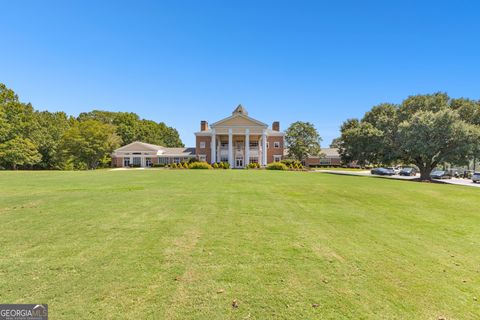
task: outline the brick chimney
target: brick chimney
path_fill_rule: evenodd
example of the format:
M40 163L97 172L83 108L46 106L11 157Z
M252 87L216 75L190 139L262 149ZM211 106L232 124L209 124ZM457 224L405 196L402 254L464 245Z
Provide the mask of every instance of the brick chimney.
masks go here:
M208 130L208 122L203 120L204 121L201 121L200 129L201 131L205 131Z
M273 122L272 126L272 130L275 131L280 131L280 122L278 121L274 121L276 122Z

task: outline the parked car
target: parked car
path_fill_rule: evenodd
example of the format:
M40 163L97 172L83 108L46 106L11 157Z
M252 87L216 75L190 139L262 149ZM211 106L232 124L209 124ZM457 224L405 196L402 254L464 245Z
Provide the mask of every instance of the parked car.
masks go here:
M417 174L417 170L415 168L409 167L405 167L407 168L403 168L399 173L400 176L415 176Z
M430 177L433 179L451 179L452 177L451 173L447 171L440 170L436 170L436 171L431 172Z
M480 172L477 172L473 174L472 177L472 181L473 183L477 183L480 182Z
M397 167L388 167L385 169L390 170L394 172L394 174L398 174L400 171L401 170Z
M371 174L378 175L392 176L395 175L395 171L394 170L390 168L391 169L385 168L375 168L371 170Z

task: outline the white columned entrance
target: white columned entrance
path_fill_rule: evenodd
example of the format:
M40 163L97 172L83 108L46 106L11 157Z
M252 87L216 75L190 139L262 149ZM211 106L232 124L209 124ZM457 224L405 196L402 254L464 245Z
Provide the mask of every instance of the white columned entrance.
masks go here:
M245 131L245 160L244 167L246 167L249 165L250 161L250 136L250 130L247 128Z
M228 130L228 159L230 167L231 168L235 167L234 166L233 151L233 137L232 130L230 127Z
M265 166L267 165L267 138L266 129L264 129L262 133L262 165Z
M212 129L212 134L211 146L211 162L212 164L216 162L216 133L215 129Z

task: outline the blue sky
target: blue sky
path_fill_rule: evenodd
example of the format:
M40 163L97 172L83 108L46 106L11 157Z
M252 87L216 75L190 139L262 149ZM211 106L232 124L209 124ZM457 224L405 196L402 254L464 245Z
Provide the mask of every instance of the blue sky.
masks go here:
M61 110L73 115L94 109L135 112L144 118L165 122L179 130L185 144L194 145L193 131L198 130L200 120L216 121L228 115L240 102L246 107L250 115L267 123L280 120L283 128L298 120L313 122L324 139L323 147L338 135L339 126L346 118L359 117L372 106L382 102L399 102L408 95L444 91L455 97L480 98L480 25L478 21L479 1L177 1L0 1L1 13L0 81L15 90L23 101L31 102L37 109L54 111Z

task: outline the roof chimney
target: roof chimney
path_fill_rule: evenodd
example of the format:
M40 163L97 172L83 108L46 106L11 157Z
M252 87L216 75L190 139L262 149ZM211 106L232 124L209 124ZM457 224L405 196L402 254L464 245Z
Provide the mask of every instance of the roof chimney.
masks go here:
M200 130L203 131L207 131L208 129L208 122L203 120L201 121Z
M273 122L272 126L272 130L275 131L280 131L280 122L278 121L274 121L276 122Z

